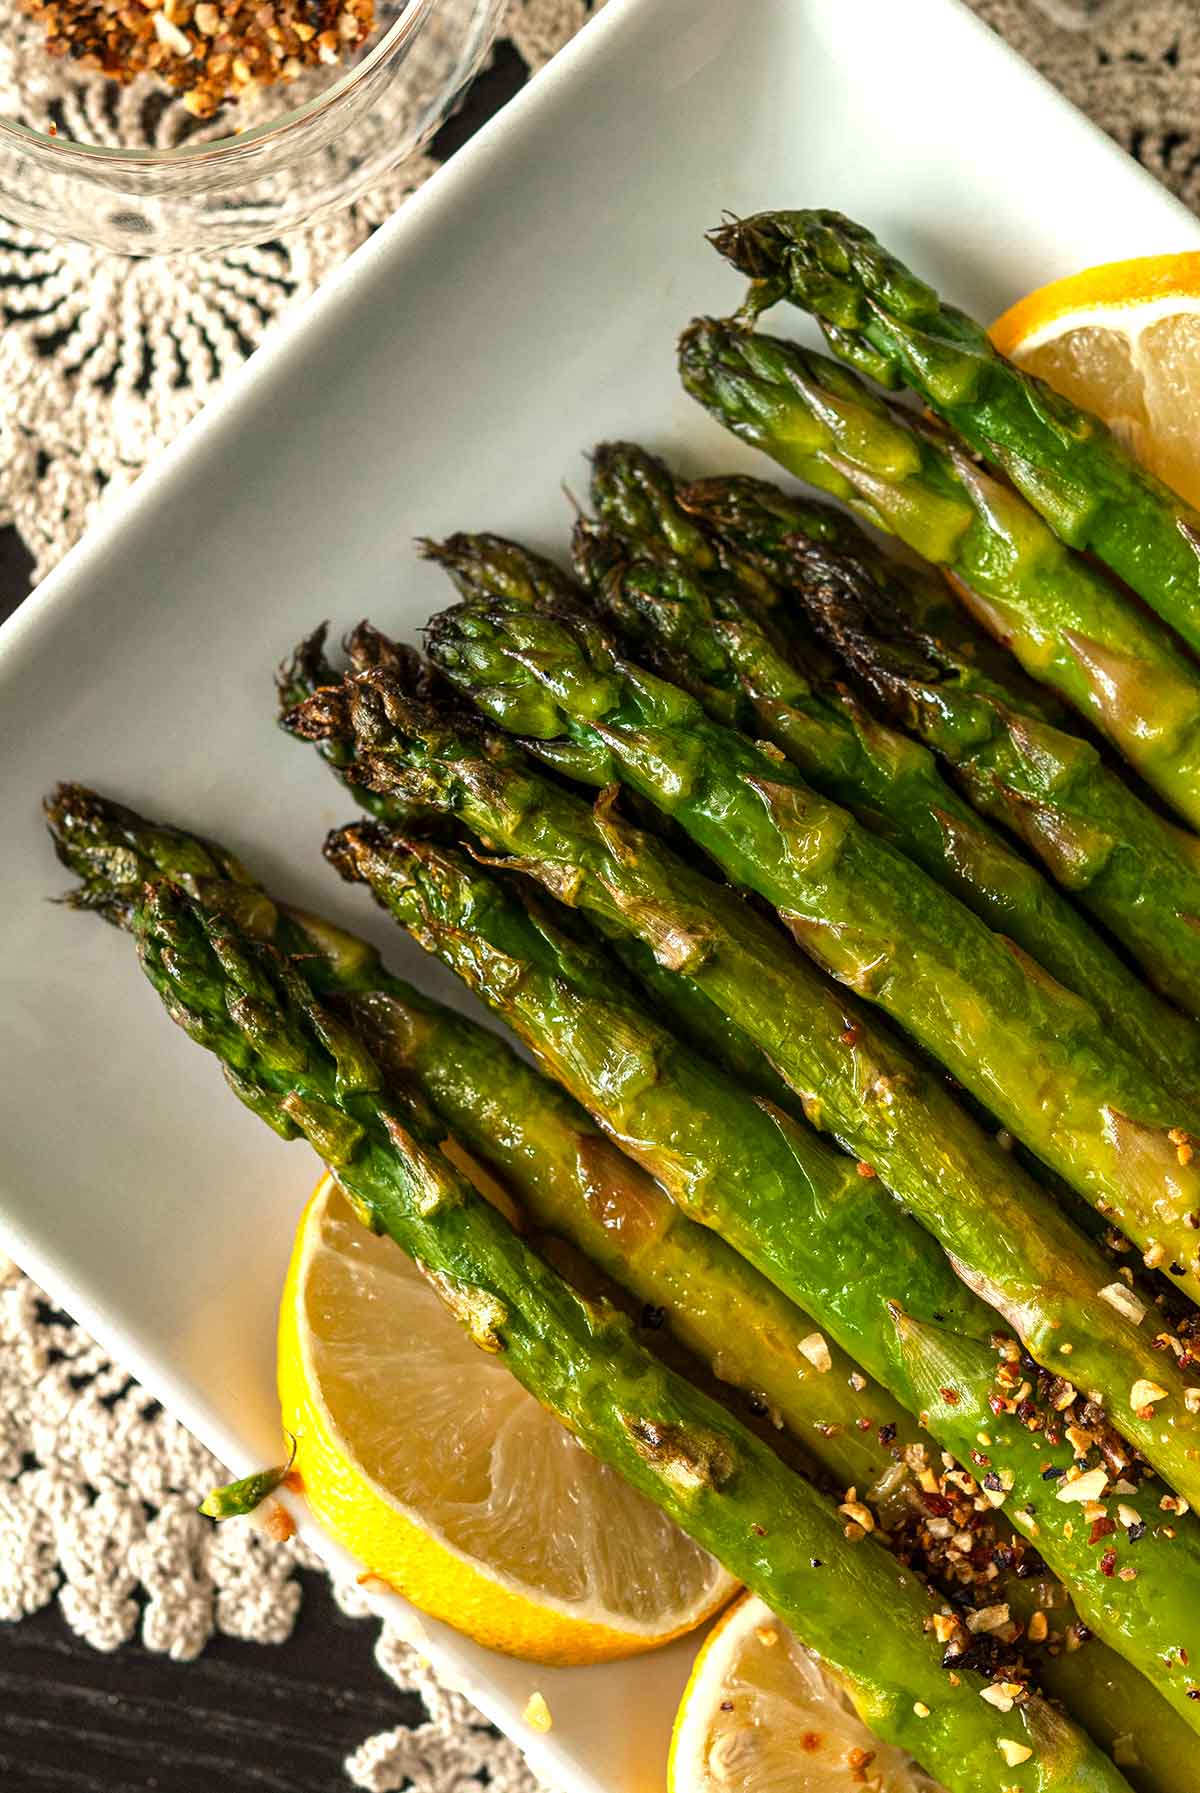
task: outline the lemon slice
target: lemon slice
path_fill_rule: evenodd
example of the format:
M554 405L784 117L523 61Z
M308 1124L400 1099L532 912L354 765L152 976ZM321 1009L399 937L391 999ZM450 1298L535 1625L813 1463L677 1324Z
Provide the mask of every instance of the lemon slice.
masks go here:
M879 1739L863 1725L835 1681L756 1596L746 1594L719 1620L700 1651L675 1721L668 1773L668 1793L861 1793L864 1785L877 1793L942 1793L940 1788L909 1756Z
M1056 390L1106 420L1141 462L1194 505L1200 505L1200 440L1194 423L1200 398L1200 253L1190 252L1104 264L1036 290L1007 311L991 328L996 347L1027 371L1041 376Z
M310 1506L329 1531L376 1575L424 1610L498 1650L547 1663L589 1663L646 1651L695 1626L726 1602L736 1584L655 1507L591 1455L509 1375L501 1357L489 1357L472 1344L419 1271L395 1244L364 1229L331 1178L318 1185L299 1226L281 1303L278 1372L284 1426L297 1438L296 1469Z

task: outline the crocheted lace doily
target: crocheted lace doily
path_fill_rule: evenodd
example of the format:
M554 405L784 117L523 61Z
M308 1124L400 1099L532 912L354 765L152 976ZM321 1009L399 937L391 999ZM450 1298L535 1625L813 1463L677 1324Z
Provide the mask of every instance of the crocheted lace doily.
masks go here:
M0 1621L17 1621L55 1600L71 1629L98 1650L113 1650L136 1635L150 1649L184 1662L198 1655L215 1632L260 1644L281 1644L290 1635L302 1597L296 1567L321 1568L318 1560L297 1540L276 1544L248 1519L214 1525L196 1512L196 1492L228 1479L221 1465L72 1323L51 1308L33 1282L0 1257ZM461 1695L438 1685L424 1659L391 1628L384 1625L376 1645L377 1661L400 1687L421 1696L426 1720L367 1738L345 1763L350 1782L373 1793L460 1793L477 1782L498 1793L536 1793L520 1751L491 1728ZM353 1583L334 1588L339 1603L351 1616L368 1614L360 1589Z
M98 1649L112 1650L137 1633L148 1647L186 1661L215 1633L278 1644L291 1632L300 1599L296 1565L318 1566L301 1545L271 1543L247 1521L215 1527L194 1512L196 1491L225 1478L223 1469L23 1276L0 1258L0 1620L16 1620L55 1600L73 1630ZM15 522L43 574L83 531L104 493L129 484L290 305L308 295L434 167L420 157L352 209L276 244L198 262L132 262L0 225L0 299L6 322L0 344L0 522ZM1200 124L1200 73L1200 9L1190 0L974 0L975 9L1187 202L1200 203ZM498 1737L460 1695L439 1687L416 1652L385 1626L376 1653L388 1675L423 1698L427 1721L367 1739L345 1764L352 1783L375 1792L458 1793L474 1779L505 1793L534 1793L534 1784L516 1748ZM505 32L531 70L549 59L584 21L588 0L513 0ZM336 1590L347 1612L365 1612L360 1592ZM7 73L0 45L0 95Z

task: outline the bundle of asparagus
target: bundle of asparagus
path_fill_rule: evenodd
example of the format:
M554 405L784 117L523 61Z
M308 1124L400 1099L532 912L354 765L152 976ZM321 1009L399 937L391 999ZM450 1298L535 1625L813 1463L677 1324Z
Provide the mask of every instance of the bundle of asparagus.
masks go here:
M576 519L572 575L518 543L483 533L424 543L460 596L427 630L428 659L362 623L334 668L321 629L301 643L277 680L284 727L316 748L370 816L328 836L325 858L469 987L534 1057L416 993L356 937L272 899L229 852L73 785L46 806L58 853L81 880L71 900L128 930L168 1013L220 1059L235 1094L281 1134L308 1138L364 1218L416 1258L473 1336L572 1431L773 1607L831 1667L866 1722L958 1792L1181 1787L1200 1731L1200 1446L1200 1026L1200 847L1120 771L1092 727L1189 823L1200 823L1200 678L1185 648L1073 551L1087 546L1197 646L1196 519L1101 429L995 356L982 333L836 214L796 213L726 225L713 240L754 282L739 320L694 322L679 347L683 383L723 424L948 574L890 559L843 513L746 476L677 483L663 461L626 442L595 451L591 516ZM842 366L753 329L759 310L782 296L816 312L838 357L887 386L909 383L958 434L897 411ZM610 1280L614 1303L585 1296L455 1168L460 1146L499 1179L526 1223L567 1240ZM664 1352L624 1317L625 1301L668 1322ZM1121 1262L1133 1243L1153 1281Z
M424 1056L441 1013L380 972L368 949L313 919L273 905L229 856L177 831L155 827L76 788L64 788L47 806L63 855L85 874L76 901L132 928L144 971L175 1021L219 1058L234 1093L281 1135L308 1138L367 1221L396 1240L441 1287L481 1347L503 1353L510 1371L595 1453L661 1506L753 1588L837 1670L862 1717L877 1733L918 1755L951 1791L991 1785L999 1758L1017 1754L1021 1788L1118 1790L1129 1785L1088 1737L1027 1689L1001 1707L980 1697L988 1683L965 1664L948 1675L930 1619L933 1609L918 1579L867 1535L849 1539L837 1513L744 1424L650 1354L618 1310L584 1298L485 1201L439 1148L442 1132L424 1102L373 1053L357 1016L366 1014L407 1064L425 1062L452 1107L479 1123L469 1080ZM580 1162L555 1162L564 1131L578 1143L574 1114L560 1108L525 1189L569 1189ZM386 1011L393 1001L417 1018L415 1059L406 1020ZM478 1030L450 1022L454 1043L478 1043ZM879 1616L868 1628L857 1622L860 1603ZM617 1177L617 1199L628 1200L630 1184ZM344 1011L331 1001L340 991L351 999ZM567 1211L552 1202L556 1225Z

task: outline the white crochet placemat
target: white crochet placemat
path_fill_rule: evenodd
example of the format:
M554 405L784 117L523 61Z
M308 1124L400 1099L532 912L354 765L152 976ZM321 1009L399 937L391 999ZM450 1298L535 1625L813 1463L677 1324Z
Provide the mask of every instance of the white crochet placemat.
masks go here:
M97 1649L110 1650L137 1634L147 1647L187 1661L217 1632L266 1644L286 1641L300 1604L297 1564L317 1566L301 1546L269 1542L248 1522L214 1526L195 1512L196 1492L226 1478L217 1463L80 1331L53 1312L30 1280L0 1258L0 1620L16 1621L55 1600L71 1629ZM127 486L289 307L309 294L434 167L420 157L356 207L278 244L200 263L130 262L0 224L0 522L15 523L44 575L87 526L104 494ZM1190 205L1200 205L1200 9L1194 0L970 0L979 13ZM427 1722L367 1738L345 1764L351 1783L375 1792L450 1793L482 1780L499 1793L534 1793L534 1784L516 1748L495 1734L461 1696L438 1686L423 1661L385 1627L376 1646L379 1663L398 1685L421 1694ZM531 70L548 60L588 16L587 0L512 0L505 32ZM345 1611L364 1612L357 1588L336 1590Z

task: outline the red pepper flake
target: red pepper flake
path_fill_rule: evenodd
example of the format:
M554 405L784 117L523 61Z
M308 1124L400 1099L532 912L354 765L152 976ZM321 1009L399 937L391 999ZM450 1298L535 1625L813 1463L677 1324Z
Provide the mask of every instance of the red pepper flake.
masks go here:
M870 1430L873 1423L869 1416L860 1416L856 1423L857 1428L861 1431L866 1432Z
M852 1048L857 1043L859 1031L857 1025L850 1025L839 1035L841 1043Z
M823 1744L823 1739L820 1733L813 1731L808 1731L801 1736L801 1748L808 1753L814 1753L820 1750Z
M1103 1554L1099 1565L1101 1573L1106 1577L1110 1578L1114 1576L1118 1559L1116 1552L1110 1549Z
M1092 1525L1088 1540L1089 1545L1094 1545L1098 1543L1105 1537L1113 1534L1116 1530L1116 1523L1110 1518L1106 1516L1097 1519Z
M734 1711L734 1701L727 1699L720 1702L720 1710L727 1713Z
M871 1179L875 1178L877 1173L873 1167L864 1161L858 1161L856 1165L857 1172L860 1177L864 1179Z
M948 1387L942 1387L939 1392L945 1401L951 1405L958 1405L961 1399L960 1395L955 1389Z
M923 1497L923 1502L930 1514L936 1517L946 1517L952 1512L952 1503L946 1496L935 1492L924 1492Z

